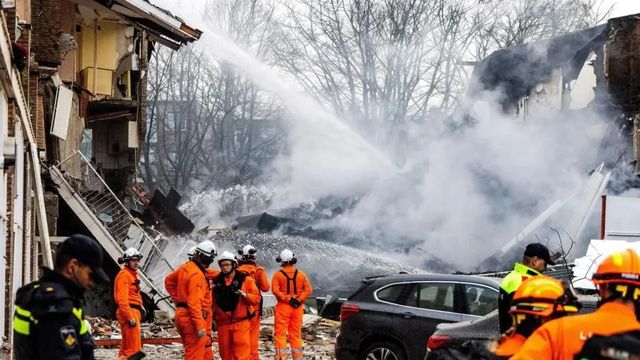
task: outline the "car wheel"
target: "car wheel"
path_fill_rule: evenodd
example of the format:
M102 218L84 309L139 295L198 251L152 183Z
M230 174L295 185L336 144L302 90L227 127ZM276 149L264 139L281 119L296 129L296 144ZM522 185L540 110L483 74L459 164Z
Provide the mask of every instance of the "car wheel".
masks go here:
M365 349L362 354L361 360L405 360L404 352L401 347L391 342L376 342Z

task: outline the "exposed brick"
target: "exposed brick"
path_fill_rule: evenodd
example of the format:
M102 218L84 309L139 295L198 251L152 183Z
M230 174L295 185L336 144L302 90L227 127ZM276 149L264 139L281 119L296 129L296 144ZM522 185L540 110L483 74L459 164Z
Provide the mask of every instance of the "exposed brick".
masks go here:
M35 55L35 60L42 65L55 66L61 64L61 55L57 45L59 37L63 31L61 25L61 0L32 0L32 25L33 29L32 50Z
M16 112L14 100L9 100L8 105L8 130L7 134L9 137L13 137L15 133L14 126L13 127L15 116L15 110Z
M34 128L36 139L38 149L45 150L46 148L46 133L44 113L44 95L37 95L36 106L35 128Z

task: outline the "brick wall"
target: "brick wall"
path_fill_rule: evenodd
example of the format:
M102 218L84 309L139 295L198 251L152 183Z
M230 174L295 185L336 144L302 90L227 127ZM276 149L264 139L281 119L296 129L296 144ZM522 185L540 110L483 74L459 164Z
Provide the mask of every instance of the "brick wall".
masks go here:
M61 23L61 14L62 0L32 0L32 25L33 29L32 50L35 55L35 60L41 65L56 66L61 64L61 55L56 45L59 37L62 32Z
M37 146L39 150L46 150L46 135L44 117L44 99L39 82L39 78L38 74L31 74L29 78L28 95L28 100L30 107L30 113L32 126L36 140Z

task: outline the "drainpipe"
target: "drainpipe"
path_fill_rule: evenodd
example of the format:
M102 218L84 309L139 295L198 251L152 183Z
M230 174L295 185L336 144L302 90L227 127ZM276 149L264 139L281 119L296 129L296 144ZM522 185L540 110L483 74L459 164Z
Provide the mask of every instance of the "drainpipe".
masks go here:
M606 201L607 197L605 194L601 195L601 211L600 232L600 238L602 241L605 237L606 231L605 225L606 227Z

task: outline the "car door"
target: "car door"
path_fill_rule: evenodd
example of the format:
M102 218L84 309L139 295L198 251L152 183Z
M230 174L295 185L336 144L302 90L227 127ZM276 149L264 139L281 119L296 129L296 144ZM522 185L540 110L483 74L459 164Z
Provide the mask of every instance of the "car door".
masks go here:
M461 291L461 301L463 317L463 320L472 320L486 315L492 311L498 308L498 301L499 293L496 289L486 285L469 283L460 283Z
M456 284L452 282L417 282L413 283L410 289L400 305L395 309L395 320L394 327L405 342L408 352L408 359L420 359L424 357L426 350L426 343L429 337L435 331L437 324L444 323L457 322L462 320L462 316L459 312L460 307L456 295Z

